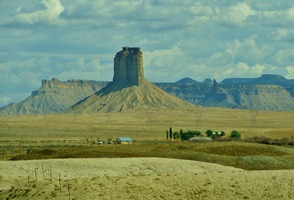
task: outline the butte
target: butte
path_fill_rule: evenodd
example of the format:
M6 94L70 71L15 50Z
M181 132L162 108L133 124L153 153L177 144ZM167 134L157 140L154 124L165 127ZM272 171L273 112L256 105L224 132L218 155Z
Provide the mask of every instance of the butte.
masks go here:
M79 102L66 111L66 113L91 113L100 112L104 113L109 112L123 112L131 109L135 109L139 110L144 109L175 109L186 110L195 108L195 105L189 103L169 94L148 81L144 78L143 55L139 47L123 47L121 51L117 52L114 58L114 72L113 81L109 83L106 87Z

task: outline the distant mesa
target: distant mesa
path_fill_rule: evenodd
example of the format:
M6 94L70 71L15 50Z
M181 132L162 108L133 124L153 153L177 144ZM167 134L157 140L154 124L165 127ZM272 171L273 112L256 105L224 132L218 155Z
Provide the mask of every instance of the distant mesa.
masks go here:
M32 115L45 114L55 113L63 111L68 108L90 95L98 91L102 88L106 86L108 82L101 81L79 80L75 80L61 81L56 78L52 78L52 80L42 80L42 86L37 90L32 92L31 95L19 103L12 103L4 107L0 108L0 116Z
M287 79L279 75L266 74L256 78L228 78L217 84L213 79L207 79L201 83L194 83L188 80L190 79L181 79L185 81L179 81L175 83L156 83L157 86L171 94L196 105L211 107L220 107L236 109L245 109L249 110L254 109L260 110L283 111L294 111L294 79Z
M293 87L294 85L294 79L287 79L280 75L270 74L265 74L260 77L256 78L229 78L225 79L220 83L225 84L253 84L272 85L291 86Z

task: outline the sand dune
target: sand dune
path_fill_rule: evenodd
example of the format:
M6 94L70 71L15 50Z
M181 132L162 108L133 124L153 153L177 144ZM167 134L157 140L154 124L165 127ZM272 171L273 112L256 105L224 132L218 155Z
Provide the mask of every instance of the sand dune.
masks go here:
M0 161L0 199L294 199L294 170L260 171L247 171L236 168L201 162L193 161L171 159L155 158L108 158L103 159L68 159L46 160L20 161Z

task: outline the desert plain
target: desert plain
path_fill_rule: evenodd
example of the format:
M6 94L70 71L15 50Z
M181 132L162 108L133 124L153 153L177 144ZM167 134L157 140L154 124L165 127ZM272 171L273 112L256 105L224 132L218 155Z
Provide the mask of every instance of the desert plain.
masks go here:
M217 141L201 143L193 143L167 140L165 131L172 127L174 131L185 130L199 130L204 134L206 130L225 131L227 137L232 130L238 130L244 139L256 136L280 139L285 138L293 139L294 133L294 112L288 112L250 111L200 107L193 110L159 110L153 109L137 110L120 113L77 114L69 115L58 114L30 116L18 116L0 119L0 148L1 152L0 171L0 199L294 199L294 148L290 145L271 145L251 143L243 141ZM131 137L134 141L133 145L97 145L96 140L110 139L114 140L118 137Z

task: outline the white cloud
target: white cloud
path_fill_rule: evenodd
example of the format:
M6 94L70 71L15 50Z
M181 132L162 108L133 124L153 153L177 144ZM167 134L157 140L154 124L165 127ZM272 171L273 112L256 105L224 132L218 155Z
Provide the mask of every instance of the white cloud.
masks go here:
M16 19L23 23L32 25L33 24L41 23L58 24L59 22L59 18L60 14L64 11L64 7L60 1L61 0L42 0L41 3L45 8L46 9L40 9L33 12L27 13L23 13L20 8L17 17L16 15Z
M247 77L256 77L260 76L263 72L265 68L265 66L261 65L250 66L245 63L237 63L236 66L231 66L226 69L222 72L220 72L220 76L223 77L244 77L245 74L246 76Z
M169 49L149 51L144 52L144 62L146 66L151 65L154 67L171 67L173 66L172 62L178 57L183 55L183 51L176 45Z
M266 45L261 46L256 42L257 38L253 36L249 37L251 38L246 38L242 40L237 39L228 43L224 44L223 48L219 51L213 53L210 57L203 61L203 62L207 62L208 66L225 66L232 63L237 63L241 62L246 63L252 65L264 62L264 59L271 54L272 49Z
M294 23L294 7L293 2L290 7L286 8L278 9L280 8L272 8L264 11L260 11L260 19L261 19L263 24L270 26L279 27L293 27Z
M58 68L60 72L55 74L54 77L56 77L60 79L60 80L77 79L81 79L88 80L86 79L94 80L98 80L111 81L113 76L113 63L103 63L97 58L90 59L84 58L78 58L77 60L71 61L62 65L58 65L57 68Z
M279 50L274 56L274 59L277 64L281 66L286 66L294 64L293 62L294 60L294 50L292 49L281 49L283 50Z
M12 99L10 97L4 96L2 97L0 97L0 107L6 105L10 103Z
M182 61L181 57L183 56L184 52L176 45L168 49L163 49L151 51L147 51L143 52L143 59L145 71L145 76L148 80L153 81L157 81L155 80L162 76L162 79L168 81L177 79L179 71L182 70L179 66L182 64L185 65L185 63L181 63ZM164 76L168 74L170 75L166 76Z
M286 78L290 79L294 79L294 66L288 66L287 68L286 66L287 72Z
M274 31L270 34L269 35L269 40L271 40L277 42L293 42L294 40L294 30L290 29L282 28L278 28L278 29Z
M294 7L289 8L286 12L287 18L290 20L294 20Z
M194 15L199 16L204 16L211 17L216 15L216 9L209 5L204 5L200 2L197 2L195 3L190 7L189 8L189 12Z
M222 11L221 20L224 24L231 26L238 26L243 25L243 24L247 19L248 17L256 14L256 13L247 3L241 2L234 5L233 5L227 9L225 9Z

